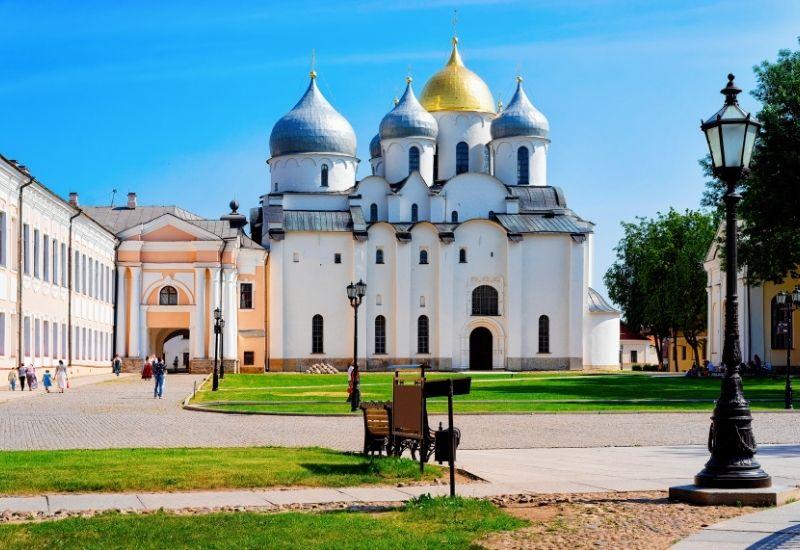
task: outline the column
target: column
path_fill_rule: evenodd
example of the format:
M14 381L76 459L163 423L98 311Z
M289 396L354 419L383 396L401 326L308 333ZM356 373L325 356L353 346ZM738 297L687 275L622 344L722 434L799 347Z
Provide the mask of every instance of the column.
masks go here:
M283 333L284 320L283 306L283 284L284 252L283 241L275 240L269 242L270 246L270 265L268 271L269 281L268 285L269 293L267 326L268 330L267 343L269 350L268 356L273 365L268 365L269 370L274 367L277 371L282 364L281 360L284 358Z
M396 293L394 323L396 324L394 332L396 340L394 346L396 359L404 362L411 359L411 320L410 311L412 307L411 286L411 276L410 272L412 243L397 243L396 247L395 266L396 271L395 288ZM417 295L416 300L420 300Z
M504 311L507 322L506 329L507 333L506 364L509 369L523 369L523 352L522 348L523 332L522 312L524 307L522 290L524 282L522 264L522 254L523 242L513 242L509 241L507 247L506 283ZM503 365L495 365L496 368Z
M214 355L214 331L213 312L215 308L220 307L220 267L210 268L210 273L209 284L211 285L210 300L211 303L206 305L206 313L209 320L207 331L208 335L208 353L207 357L213 359Z
M130 305L130 335L128 357L142 357L144 352L141 348L140 332L141 328L140 319L141 295L141 266L134 266L130 268L131 274L131 287L128 302Z
M432 355L445 361L450 358L452 367L459 366L460 356L454 352L453 343L459 335L453 333L453 299L455 283L454 278L454 263L457 259L454 255L458 254L458 247L453 244L441 243L439 247L439 257L437 263L438 277L436 294L430 297L430 301L438 300L435 317L429 314L430 322L429 326L430 348Z
M367 271L367 241L354 241L353 260L353 283L362 280L367 284L367 293L359 309L358 328L358 350L359 364L362 368L366 368L369 350L373 349L368 335L372 334L372 330L368 330L368 321L374 324L375 313L374 309L376 291L370 288L371 281L368 280ZM352 326L352 309L348 304L347 308L349 316L346 321ZM350 334L350 344L346 349L352 349L352 327L346 332ZM391 342L388 342L387 352L391 354ZM387 316L387 323L391 326L393 319ZM342 285L342 295L345 293L345 285ZM387 333L391 334L390 330L387 326Z
M126 311L128 301L126 298L125 274L128 268L124 266L120 266L117 271L116 316L116 352L122 356L126 356L126 338L127 334Z
M225 321L224 334L225 341L224 354L224 359L235 360L238 356L238 314L237 291L237 271L233 268L229 268L223 271L223 316Z
M584 335L583 326L583 321L587 296L587 291L584 278L584 268L583 241L573 237L570 243L570 273L568 290L569 298L568 322L569 332L569 345L567 349L570 369L581 369L584 355L583 344ZM551 341L559 337L553 333L551 327Z
M195 287L194 291L195 295L194 322L191 331L190 337L192 344L192 353L194 358L202 358L207 357L205 344L206 336L206 322L208 315L205 305L206 279L206 268L195 268Z

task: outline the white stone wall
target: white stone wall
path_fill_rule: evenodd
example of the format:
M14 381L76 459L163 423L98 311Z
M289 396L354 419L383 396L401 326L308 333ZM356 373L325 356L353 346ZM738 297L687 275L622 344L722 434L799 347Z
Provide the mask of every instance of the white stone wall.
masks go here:
M493 163L493 174L506 185L518 185L518 149L524 146L528 149L529 169L529 185L547 186L547 150L549 146L548 140L542 138L528 137L512 137L493 140L491 143Z
M358 159L346 155L306 153L307 154L284 155L269 159L271 179L271 188L268 192L277 193L291 191L302 191L313 192L336 191L348 189L354 185L358 163ZM328 166L328 188L321 186L321 168L323 164Z
M494 115L481 113L440 111L432 113L437 120L439 129L437 138L438 180L448 180L456 175L456 147L458 143L463 141L467 143L469 148L469 172L484 172L484 150L491 140L490 126Z
M420 166L419 173L428 186L433 184L435 140L426 138L396 138L381 140L382 154L384 161L384 176L391 183L399 182L409 176L409 152L412 147L417 147L420 153Z

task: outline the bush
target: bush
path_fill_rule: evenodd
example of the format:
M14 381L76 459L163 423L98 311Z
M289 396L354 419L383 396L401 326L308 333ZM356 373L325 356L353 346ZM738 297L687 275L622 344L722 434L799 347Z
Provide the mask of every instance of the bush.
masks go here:
M658 365L655 365L647 364L643 366L642 370L648 372L657 372L659 369Z
M632 370L635 371L642 371L642 366L637 364L633 364L635 365L632 365Z

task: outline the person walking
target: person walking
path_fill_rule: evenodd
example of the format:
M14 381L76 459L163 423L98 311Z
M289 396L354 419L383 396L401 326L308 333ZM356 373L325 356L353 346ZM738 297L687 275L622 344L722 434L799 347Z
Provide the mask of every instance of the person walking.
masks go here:
M27 370L23 363L18 368L17 370L19 379L20 387L20 391L24 391L25 387L26 379L26 374Z
M17 373L16 369L12 368L9 371L8 379L9 387L11 391L16 391L16 385L18 376Z
M120 354L115 354L115 355L112 362L112 367L113 373L117 376L119 376L121 371L121 359L119 355Z
M38 384L37 383L35 369L32 363L26 369L26 378L29 390L29 391L33 391Z
M53 384L51 375L49 370L46 370L43 376L43 384L44 388L47 393L50 393L50 388L51 388Z
M66 366L63 361L64 360L59 360L58 364L56 368L56 382L59 388L59 393L64 393L64 392L68 385L67 370Z
M153 371L153 375L155 379L154 392L154 398L162 399L163 396L164 380L166 372L166 366L164 362L160 360L156 360L152 367Z
M147 357L141 371L141 378L145 380L151 379L153 375L153 361L151 357Z

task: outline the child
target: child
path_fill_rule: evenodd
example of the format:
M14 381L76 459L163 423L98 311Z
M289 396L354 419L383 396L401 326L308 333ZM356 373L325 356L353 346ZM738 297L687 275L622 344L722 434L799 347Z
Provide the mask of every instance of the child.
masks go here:
M52 380L51 375L49 370L46 370L42 380L45 389L47 393L50 393L50 388L52 385Z
M11 367L8 377L9 386L12 392L16 390L17 374L16 369L12 368Z

